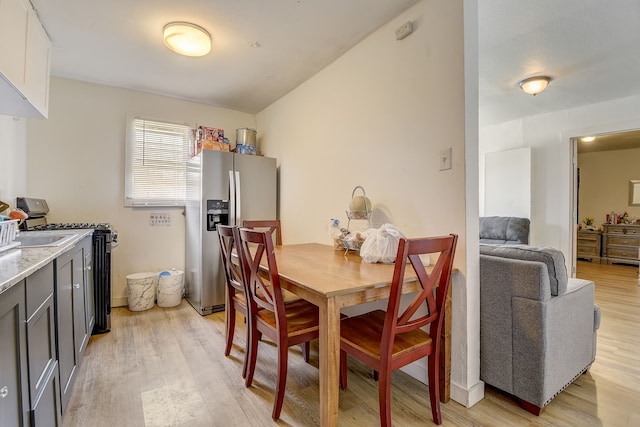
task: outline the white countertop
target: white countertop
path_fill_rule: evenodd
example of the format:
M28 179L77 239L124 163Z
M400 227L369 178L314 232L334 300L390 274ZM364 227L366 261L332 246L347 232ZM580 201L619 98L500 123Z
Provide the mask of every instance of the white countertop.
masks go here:
M0 253L0 295L11 287L47 264L71 248L83 238L93 233L92 229L69 229L65 230L45 231L33 231L21 232L21 234L38 233L73 235L75 236L59 246L50 246L23 248L19 246Z

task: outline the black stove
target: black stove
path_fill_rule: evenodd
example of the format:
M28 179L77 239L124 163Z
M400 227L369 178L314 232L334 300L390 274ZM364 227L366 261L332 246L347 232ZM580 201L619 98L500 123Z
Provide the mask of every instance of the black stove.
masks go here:
M117 240L118 234L109 223L47 223L46 215L49 211L47 203L44 199L23 198L17 198L16 206L26 212L29 216L20 226L23 231L44 231L89 229L93 230L92 240L93 254L93 271L95 322L92 334L98 334L110 331L111 324L110 320L111 306L111 251L118 245Z

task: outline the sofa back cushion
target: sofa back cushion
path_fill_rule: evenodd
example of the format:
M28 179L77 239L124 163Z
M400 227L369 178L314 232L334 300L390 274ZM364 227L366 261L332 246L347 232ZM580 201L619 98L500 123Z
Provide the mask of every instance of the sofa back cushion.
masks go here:
M480 243L501 244L529 244L529 238L530 221L528 218L508 217L491 216L489 217L480 217L479 222L479 233Z
M480 254L513 259L519 259L529 261L535 261L544 263L547 267L551 290L551 294L555 296L564 294L567 290L568 276L563 253L557 249L546 247L540 247L525 245L494 245L480 244Z

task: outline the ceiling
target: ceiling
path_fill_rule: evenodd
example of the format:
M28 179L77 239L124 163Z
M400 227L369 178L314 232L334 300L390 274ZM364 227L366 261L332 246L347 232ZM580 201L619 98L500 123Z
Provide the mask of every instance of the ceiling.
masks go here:
M230 0L115 0L101 1L73 0L31 0L44 27L52 40L52 75L176 97L251 113L258 112L318 72L374 31L419 0ZM171 21L187 21L204 27L213 37L213 50L209 55L198 58L180 56L165 47L162 35L164 26Z
M420 0L187 0L114 0L99 2L80 0L31 0L53 42L52 75L166 95L251 113L258 112L318 72L371 33ZM479 84L479 118L482 126L534 115L597 103L640 93L640 2L636 0L616 0L614 7L608 0L483 0L478 2ZM167 50L162 39L162 29L166 23L177 20L191 22L205 27L213 36L213 53L201 58L184 57ZM548 75L553 79L546 91L534 97L521 92L517 86L519 80L538 74Z
M499 123L533 115L563 110L628 96L640 93L640 2L636 0L617 0L613 2L605 0L480 0L479 5L479 74L480 124L485 125ZM526 95L517 86L517 81L536 75L547 75L553 79L546 91L536 96Z

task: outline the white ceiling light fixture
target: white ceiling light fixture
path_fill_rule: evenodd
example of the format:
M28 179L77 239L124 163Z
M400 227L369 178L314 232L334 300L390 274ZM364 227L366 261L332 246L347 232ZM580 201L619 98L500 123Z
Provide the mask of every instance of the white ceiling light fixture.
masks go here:
M528 78L518 82L518 86L526 93L534 96L540 93L545 90L551 80L551 78L547 76L536 76L534 77Z
M592 142L596 139L595 136L588 136L580 138L582 142Z
M167 47L178 54L195 57L207 55L211 50L211 35L203 28L194 24L186 22L171 22L164 27L164 41Z

